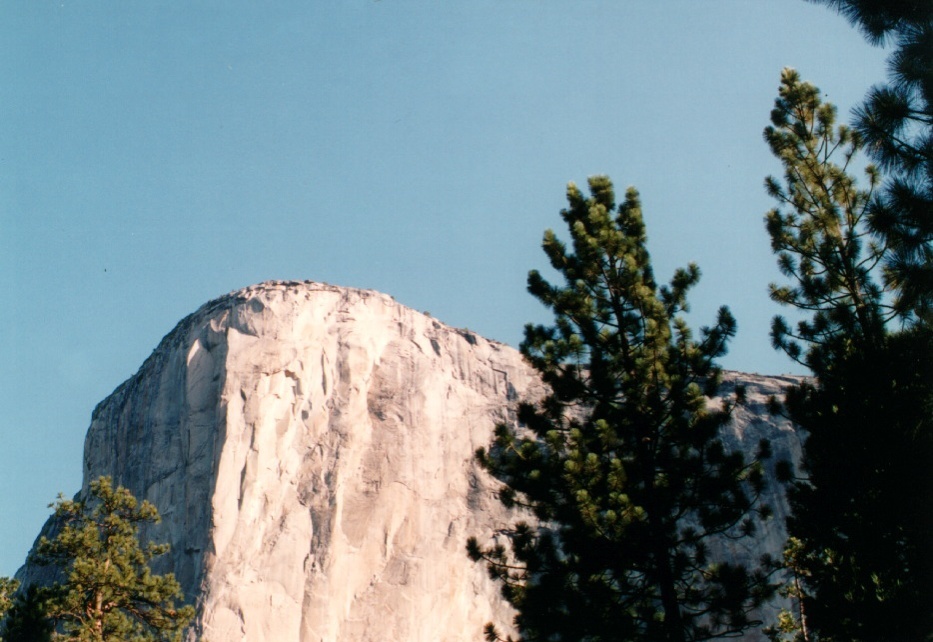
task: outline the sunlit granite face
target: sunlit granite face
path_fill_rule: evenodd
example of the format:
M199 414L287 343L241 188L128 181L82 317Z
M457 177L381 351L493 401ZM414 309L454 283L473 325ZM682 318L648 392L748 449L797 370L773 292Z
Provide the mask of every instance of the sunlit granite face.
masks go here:
M492 430L519 398L536 398L542 391L533 373L515 349L451 327L396 303L387 295L308 282L271 282L238 291L209 303L177 325L135 375L96 408L85 446L85 484L105 473L156 505L164 520L145 535L173 545L156 570L174 572L199 613L190 639L284 642L355 641L449 641L481 639L483 623L491 620L507 632L513 614L481 566L470 562L464 550L470 534L484 539L513 517L494 498L495 483L473 461L474 450L491 442ZM761 437L771 437L776 454L797 458L798 438L789 426L768 416L765 400L792 382L788 379L728 374L748 387L749 401L727 430L726 439L752 453ZM778 489L773 489L777 517L747 554L779 553L783 540L783 506ZM42 569L23 568L18 576L40 578Z

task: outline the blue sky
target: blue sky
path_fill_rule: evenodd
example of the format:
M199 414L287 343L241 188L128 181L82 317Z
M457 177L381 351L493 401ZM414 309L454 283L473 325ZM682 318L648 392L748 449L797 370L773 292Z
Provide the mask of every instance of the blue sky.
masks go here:
M740 326L724 366L772 374L799 371L768 344L768 323L778 309L767 298L766 285L778 277L761 218L772 205L761 186L765 175L781 171L761 139L784 66L794 66L845 113L884 75L884 51L869 47L854 29L828 9L798 0L617 1L557 0L347 0L340 2L5 2L0 7L0 252L4 298L0 366L0 465L8 480L0 488L0 574L12 574L23 560L58 491L70 496L80 485L83 440L93 407L132 373L177 321L211 298L265 279L308 279L381 290L446 322L517 346L524 323L548 318L523 288L528 269L546 266L539 242L545 228L559 229L566 182L608 173L620 191L633 184L641 191L655 270L661 279L688 261L698 262L705 276L692 295L694 325L710 323L718 305L729 304Z

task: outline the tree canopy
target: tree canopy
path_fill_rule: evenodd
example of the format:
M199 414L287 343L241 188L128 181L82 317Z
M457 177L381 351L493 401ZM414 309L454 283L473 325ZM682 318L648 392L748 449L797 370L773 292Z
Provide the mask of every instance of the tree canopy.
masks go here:
M19 582L14 579L6 577L0 577L0 620L2 620L6 613L12 606L14 595L19 586Z
M871 209L871 223L874 231L884 238L890 249L885 258L885 280L893 288L895 306L908 322L924 319L927 326L933 323L933 3L923 0L811 0L833 7L857 26L872 44L893 44L893 54L888 58L889 80L872 87L862 104L855 111L854 125L864 140L868 152L888 176L882 189L876 193Z
M13 598L11 606L0 624L0 641L5 642L51 642L53 625L47 615L45 605L45 596L47 592L35 584L22 591L18 591Z
M474 560L483 560L517 613L515 624L523 640L703 640L738 634L756 624L751 612L771 593L764 568L718 554L717 541L753 536L759 518L768 513L758 500L764 484L761 464L726 448L718 437L742 391L719 407L708 407L707 397L718 393L722 377L715 360L724 353L737 325L726 307L721 308L715 323L695 336L681 315L688 309L686 294L701 276L695 264L676 271L669 285L659 286L653 274L638 194L631 188L617 207L612 182L604 176L589 179L589 199L572 183L567 190L568 207L561 212L573 243L570 248L548 229L542 246L564 285L552 285L537 270L529 273L528 290L555 314L553 326L527 325L521 351L550 387L545 399L522 402L517 413L520 425L499 425L492 448L478 451L479 461L505 484L499 496L506 505L529 509L537 522L506 525L492 544L484 547L473 537L467 547ZM500 633L488 625L487 639L496 640ZM759 456L768 456L768 443L762 443Z
M35 563L59 566L66 579L44 591L43 606L47 617L58 626L52 639L86 642L147 642L178 641L194 614L193 607L177 604L182 598L180 587L172 574L154 575L149 567L153 558L168 551L168 546L150 543L144 547L139 543L139 526L159 521L158 511L147 501L139 502L125 487L114 488L110 478L102 477L90 483L88 498L81 500L58 500L54 513L62 525L55 539L42 538L36 550Z
M801 606L797 622L799 638L841 642L928 639L933 633L929 600L933 592L933 522L928 511L933 499L933 483L927 470L933 458L933 332L923 316L916 316L894 299L899 283L878 278L876 269L901 250L888 236L872 229L873 192L880 184L880 172L870 165L866 170L867 187L859 188L852 174L853 161L865 140L859 131L835 123L835 108L821 101L818 88L801 81L795 71L786 69L765 139L785 169L783 180L769 178L765 185L780 204L765 217L778 264L790 283L771 287L772 298L804 314L794 330L781 316L775 319L772 334L774 346L809 366L816 378L790 391L786 406L791 417L806 433L800 474L789 486L789 566ZM908 329L892 329L893 322L909 320Z

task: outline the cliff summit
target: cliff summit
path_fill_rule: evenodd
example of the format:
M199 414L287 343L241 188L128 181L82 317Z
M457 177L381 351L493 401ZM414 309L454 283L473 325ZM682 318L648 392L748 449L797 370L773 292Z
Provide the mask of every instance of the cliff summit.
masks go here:
M489 444L495 423L508 421L516 400L542 394L536 375L515 349L445 325L380 293L309 282L267 282L217 298L177 324L137 372L95 408L85 444L83 493L91 480L105 474L157 506L163 521L144 536L172 545L156 571L173 571L198 613L189 639L262 642L466 641L479 639L485 621L509 631L512 613L483 567L467 558L464 545L469 535L488 538L512 518L495 497L496 483L473 461L474 450ZM745 384L749 401L737 411L725 440L752 452L762 437L771 438L776 459L799 456L798 437L784 420L768 416L766 401L796 379L728 373L727 384ZM779 553L783 542L783 499L774 487L770 501L777 514L756 544L760 549L735 554ZM25 567L18 576L39 580L42 569Z

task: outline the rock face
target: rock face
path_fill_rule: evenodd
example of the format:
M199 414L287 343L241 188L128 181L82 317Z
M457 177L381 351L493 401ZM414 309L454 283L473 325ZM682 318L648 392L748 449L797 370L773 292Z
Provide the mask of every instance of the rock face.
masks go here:
M474 449L489 444L495 423L509 419L508 410L519 397L535 397L542 392L533 373L514 349L442 324L379 293L311 283L271 282L238 291L209 303L177 325L135 375L96 408L85 444L84 491L89 481L106 474L157 506L164 521L144 535L172 545L156 571L173 570L199 614L191 638L215 642L424 641L477 640L487 620L508 631L512 614L481 566L467 559L464 543L471 534L486 538L510 518L494 496L495 483L472 462ZM800 450L792 428L767 416L765 400L792 380L730 374L748 387L749 404L739 411L726 439L753 451L760 437L770 437L777 455L795 458ZM779 515L759 542L760 550L779 551L783 540L782 501L772 501ZM40 570L24 568L20 577L36 577Z

